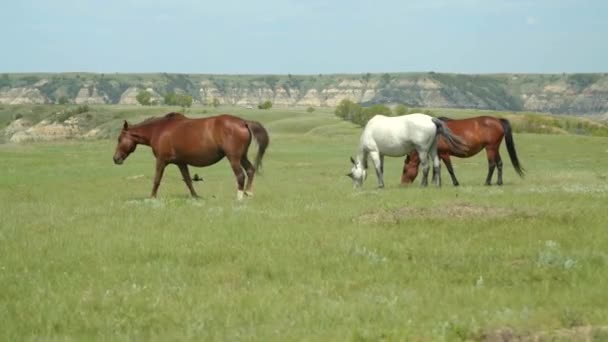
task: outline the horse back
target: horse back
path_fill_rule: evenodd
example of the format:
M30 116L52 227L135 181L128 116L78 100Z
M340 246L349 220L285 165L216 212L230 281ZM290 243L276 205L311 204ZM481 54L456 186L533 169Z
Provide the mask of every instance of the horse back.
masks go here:
M360 146L372 150L377 150L386 155L391 156L401 156L407 153L415 146L424 146L432 144L435 136L436 128L430 116L423 114L411 114L395 117L388 117L380 115L374 116L367 124L361 137Z
M187 124L192 131L196 132L204 132L204 137L208 142L209 144L213 144L220 148L227 148L226 145L236 140L239 142L250 139L250 133L245 120L241 118L228 114L223 114L221 115L205 118L195 119L191 119L191 122Z
M454 119L444 120L445 123L452 132L462 138L469 149L466 155L457 155L461 157L471 156L474 155L487 146L500 144L504 135L504 131L499 119L491 116L479 116L475 117L462 119ZM438 143L439 152L454 154L445 140L441 137Z
M213 164L227 155L238 155L247 150L250 140L250 136L246 121L235 116L224 114L217 116L193 119L189 118L177 119L171 124L166 125L163 132L159 132L159 137L157 146L158 154L163 156L169 161L177 163L181 162L197 166L204 166Z

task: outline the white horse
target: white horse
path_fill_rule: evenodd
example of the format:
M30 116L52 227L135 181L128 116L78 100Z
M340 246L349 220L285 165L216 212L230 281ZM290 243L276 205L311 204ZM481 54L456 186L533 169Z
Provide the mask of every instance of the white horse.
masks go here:
M360 187L367 176L368 156L373 160L380 188L384 188L383 173L384 156L397 157L403 157L415 149L419 154L423 172L422 186L427 186L428 181L429 163L428 158L432 158L433 166L433 181L437 186L441 186L440 163L437 152L437 142L439 135L443 136L453 150L460 151L464 153L467 149L460 137L454 135L442 121L425 114L418 113L393 117L377 115L368 121L361 135L359 149L356 159L350 158L353 165L351 171L348 175L353 181L354 187Z

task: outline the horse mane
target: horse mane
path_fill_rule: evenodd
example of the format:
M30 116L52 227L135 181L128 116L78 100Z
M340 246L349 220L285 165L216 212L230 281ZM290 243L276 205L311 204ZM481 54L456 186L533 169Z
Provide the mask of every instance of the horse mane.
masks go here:
M146 125L160 122L177 118L185 118L185 116L181 113L175 112L171 112L161 117L157 117L155 116L144 119L142 122L131 126L134 127L139 127L143 125Z
M444 121L450 121L455 120L447 117L440 116L442 117L438 117L439 120Z

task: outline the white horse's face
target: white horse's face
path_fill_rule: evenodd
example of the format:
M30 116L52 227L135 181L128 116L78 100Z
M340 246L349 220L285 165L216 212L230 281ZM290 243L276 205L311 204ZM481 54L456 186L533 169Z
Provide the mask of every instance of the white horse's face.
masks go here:
M351 178L353 182L353 186L356 187L361 187L363 183L367 176L367 170L364 168L363 163L358 160L356 162L351 156L351 162L353 165L351 169L351 171L347 176Z

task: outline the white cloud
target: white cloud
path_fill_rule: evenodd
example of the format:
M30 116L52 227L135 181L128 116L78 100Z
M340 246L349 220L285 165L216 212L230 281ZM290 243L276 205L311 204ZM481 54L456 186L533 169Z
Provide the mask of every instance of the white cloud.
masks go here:
M535 17L533 16L527 16L526 19L526 24L530 26L531 26L535 25L537 21Z

